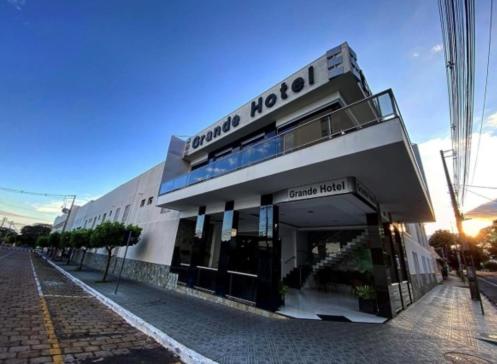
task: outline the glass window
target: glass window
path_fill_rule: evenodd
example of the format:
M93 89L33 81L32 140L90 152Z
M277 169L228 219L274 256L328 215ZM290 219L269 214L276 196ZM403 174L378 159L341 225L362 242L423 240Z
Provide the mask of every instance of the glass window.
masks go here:
M259 236L263 237L272 238L273 236L273 207L272 205L269 205L265 206L261 206L260 210L259 227Z
M114 221L117 221L118 220L121 208L117 208L114 216Z
M195 237L200 239L203 237L203 233L205 220L205 215L203 214L197 216L195 230Z
M226 241L230 241L232 237L231 232L232 234L233 222L234 212L231 210L227 211L225 211L224 214L222 226L221 241L226 242Z
M141 199L140 206L141 207L143 207L145 205L145 201L146 201L144 198L142 201Z
M131 205L126 205L126 207L125 207L122 219L123 224L125 222L126 222L127 217L128 217L130 206Z
M420 270L419 262L417 253L416 252L412 252L414 264L415 272L415 274L419 274L421 273Z
M148 205L152 204L153 200L153 197L149 197L147 202L147 206Z

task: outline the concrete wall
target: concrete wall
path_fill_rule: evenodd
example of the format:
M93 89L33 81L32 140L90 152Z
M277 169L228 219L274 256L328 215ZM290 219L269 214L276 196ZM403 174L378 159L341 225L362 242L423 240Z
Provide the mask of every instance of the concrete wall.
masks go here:
M173 274L169 275L169 266L167 265L151 263L127 258L123 267L122 278L131 279L164 288L174 288L176 285L176 281L177 277ZM87 252L84 258L84 265L104 272L107 260L107 256L99 253ZM109 267L109 274L114 275L118 275L123 263L123 258L113 255ZM79 264L83 256L83 252L79 251L72 256L72 262L75 264Z
M437 268L436 261L428 244L428 241L422 224L405 224L406 230L403 234L411 280L414 293L414 299L418 299L437 284L436 273Z
M82 206L75 212L74 221L68 229L87 228L91 229L106 221L118 221L128 224L135 224L143 228L139 243L129 248L127 256L130 263L126 263L124 276L130 278L163 286L169 271L179 220L179 212L161 208L156 206L157 195L164 167L164 161L101 197ZM93 249L85 260L86 264L97 269L104 269L105 251ZM125 247L115 249L114 255L119 258L124 256ZM113 262L118 258L113 258Z

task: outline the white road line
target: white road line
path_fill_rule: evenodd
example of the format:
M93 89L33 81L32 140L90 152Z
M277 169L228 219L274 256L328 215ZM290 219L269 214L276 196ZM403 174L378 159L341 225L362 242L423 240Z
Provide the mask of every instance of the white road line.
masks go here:
M0 257L0 260L7 257L8 256L12 255L14 252L10 252Z
M80 295L65 295L49 294L45 294L44 297L51 297L68 298L93 298L93 297L88 295L84 296Z
M191 349L177 341L159 329L132 313L104 295L69 273L48 259L40 255L45 260L63 275L88 293L96 298L102 303L124 319L129 324L142 332L146 335L151 337L164 347L176 354L187 364L215 364L216 362Z
M36 283L38 294L41 297L43 297L43 294L41 286L36 272L34 266L32 259L31 254L29 256L34 278Z
M497 284L491 281L481 277L482 276L478 276L478 278L489 284L494 286L497 287Z

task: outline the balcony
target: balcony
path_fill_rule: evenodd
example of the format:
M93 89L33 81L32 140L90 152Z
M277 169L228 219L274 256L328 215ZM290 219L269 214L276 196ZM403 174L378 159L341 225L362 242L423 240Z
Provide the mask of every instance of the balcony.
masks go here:
M404 222L433 221L434 216L423 172L416 153L410 141L392 91L388 90L335 111L315 117L297 127L265 140L176 178L162 183L157 201L158 206L180 211L186 216L194 216L199 206L209 206L210 211L222 211L225 201L234 200L239 208L250 208L258 206L261 195L283 193L290 188L346 177L355 177L372 192L385 211L389 211L393 219Z
M298 150L325 141L342 136L355 131L396 118L400 118L400 113L391 89L383 92L311 120L295 128L226 156L176 178L163 182L158 195L162 195L254 165Z

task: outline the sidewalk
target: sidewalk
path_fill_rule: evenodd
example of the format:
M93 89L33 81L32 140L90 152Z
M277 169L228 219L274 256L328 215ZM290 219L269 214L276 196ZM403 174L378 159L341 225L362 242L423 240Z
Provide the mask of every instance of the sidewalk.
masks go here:
M91 270L75 271L76 267L60 264L62 268L126 309L164 332L182 344L215 361L222 363L384 363L487 363L497 362L497 345L476 339L481 334L497 334L497 309L485 299L485 317L481 317L479 304L471 301L468 290L455 278L451 278L443 285L436 287L408 309L385 324L360 324L307 320L281 320L263 317L167 290L156 289L136 282L122 281L118 294L114 295L115 283L94 283L101 278L101 273Z

